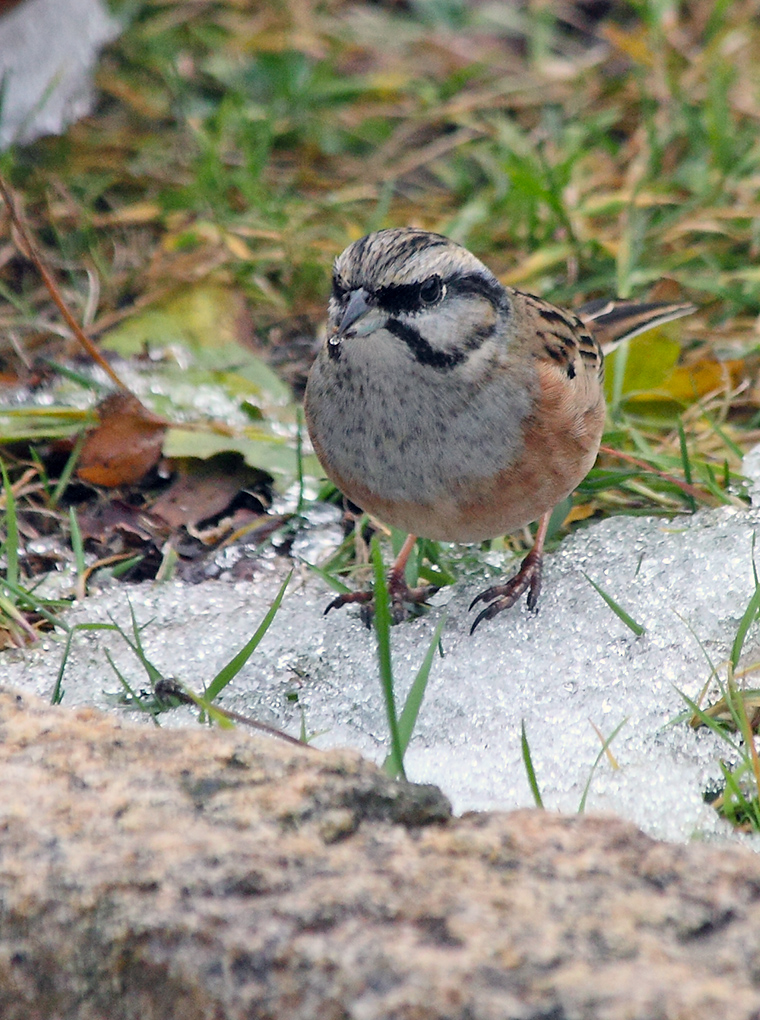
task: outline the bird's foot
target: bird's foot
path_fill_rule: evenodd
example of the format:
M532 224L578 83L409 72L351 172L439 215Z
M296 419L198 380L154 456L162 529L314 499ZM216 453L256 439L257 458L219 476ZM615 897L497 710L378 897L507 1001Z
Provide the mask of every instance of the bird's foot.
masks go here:
M403 578L399 578L392 570L387 581L390 604L391 622L396 625L412 614L408 607L418 607L426 605L428 599L440 589L435 585L424 585L417 587L410 587ZM338 596L326 608L324 612L350 604L359 604L361 608L361 618L367 627L371 626L375 611L375 598L373 590L348 592Z
M471 635L482 621L491 619L502 611L514 605L526 590L528 591L527 604L531 611L536 609L540 593L542 572L542 551L534 547L524 559L517 574L503 584L493 586L478 595L471 603L470 610L479 602L492 603L479 613L472 626L470 631Z

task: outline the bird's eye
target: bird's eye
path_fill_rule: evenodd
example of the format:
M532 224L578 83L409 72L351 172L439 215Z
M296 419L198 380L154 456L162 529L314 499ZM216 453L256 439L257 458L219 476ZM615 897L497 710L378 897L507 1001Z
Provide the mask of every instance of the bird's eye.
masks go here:
M436 275L434 275L420 285L419 294L419 298L422 303L426 305L431 305L436 303L441 300L445 293L445 286L440 277Z

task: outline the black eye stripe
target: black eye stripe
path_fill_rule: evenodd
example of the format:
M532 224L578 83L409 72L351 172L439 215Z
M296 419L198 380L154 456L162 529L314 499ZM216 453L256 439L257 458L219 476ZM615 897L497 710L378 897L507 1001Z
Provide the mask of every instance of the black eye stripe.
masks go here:
M443 279L439 278L443 295L478 296L488 301L496 311L507 310L508 302L504 288L495 280L476 274L456 275ZM379 306L390 314L397 314L401 312L413 313L429 306L430 301L425 301L421 296L421 290L438 277L432 277L420 283L397 285L391 285L376 289L373 294Z
M508 311L509 304L505 290L497 280L477 273L465 274L455 274L447 278L442 278L435 274L422 281L409 284L399 284L376 288L369 288L365 280L357 279L348 282L334 273L332 283L332 294L336 300L341 301L353 290L364 288L381 309L391 315L403 313L413 314L433 305L447 296L479 297L488 301L496 311Z
M420 291L423 284L418 283L401 285L392 285L376 289L374 295L380 307L391 314L397 314L401 312L415 312L426 306L420 296Z

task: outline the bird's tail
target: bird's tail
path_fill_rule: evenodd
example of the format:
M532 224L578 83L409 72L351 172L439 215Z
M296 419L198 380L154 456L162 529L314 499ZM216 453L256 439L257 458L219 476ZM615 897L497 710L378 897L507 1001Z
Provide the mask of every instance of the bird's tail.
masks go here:
M605 356L623 341L657 326L690 314L696 310L696 306L689 303L645 303L622 300L606 300L602 299L588 303L576 310L576 314L593 333L600 344Z

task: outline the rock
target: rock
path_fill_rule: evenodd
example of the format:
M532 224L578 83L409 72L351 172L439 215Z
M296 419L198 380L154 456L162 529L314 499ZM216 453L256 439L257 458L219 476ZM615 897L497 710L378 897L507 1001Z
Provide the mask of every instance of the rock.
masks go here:
M66 710L5 689L0 695L0 758L3 780L0 808L0 1015L6 1020L202 1020L434 1020L529 1020L571 1018L587 1020L748 1020L760 1017L760 859L747 849L658 844L630 824L611 817L567 817L529 810L450 817L447 802L435 788L395 784L353 752L302 750L236 731L162 730L123 724L92 709Z
M3 82L2 118L0 122L0 151L15 143L27 143L43 135L60 133L69 123L86 115L92 108L94 96L92 77L100 49L118 35L119 23L106 10L101 0L26 0L22 3L0 5L0 78Z

